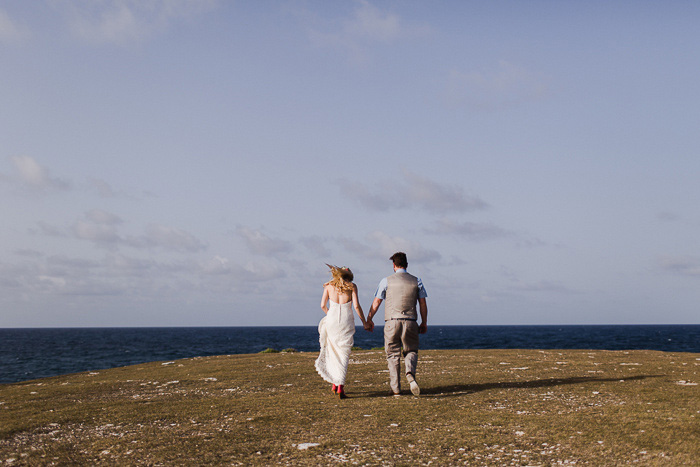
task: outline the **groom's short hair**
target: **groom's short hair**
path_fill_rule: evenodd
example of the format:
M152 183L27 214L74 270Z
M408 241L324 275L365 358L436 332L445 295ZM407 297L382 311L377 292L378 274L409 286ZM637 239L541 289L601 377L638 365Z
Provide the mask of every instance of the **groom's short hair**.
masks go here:
M407 268L408 264L407 257L405 253L401 252L396 252L395 254L390 257L390 258L393 262L394 265L400 268Z

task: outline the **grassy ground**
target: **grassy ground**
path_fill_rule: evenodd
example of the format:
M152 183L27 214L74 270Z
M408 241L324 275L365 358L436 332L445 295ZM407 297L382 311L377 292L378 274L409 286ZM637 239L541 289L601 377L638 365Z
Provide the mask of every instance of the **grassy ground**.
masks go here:
M249 465L312 465L334 463L378 465L645 465L700 465L699 354L641 351L433 350L420 353L418 377L423 393L419 396L388 397L388 377L382 351L353 351L347 385L349 399L338 400L313 369L314 353L276 353L211 357L153 363L0 386L0 465L133 464L165 465L206 464Z

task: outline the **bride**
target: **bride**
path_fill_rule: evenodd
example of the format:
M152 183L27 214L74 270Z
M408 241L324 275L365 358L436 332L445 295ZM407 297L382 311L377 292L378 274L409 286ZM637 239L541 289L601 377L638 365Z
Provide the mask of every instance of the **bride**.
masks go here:
M320 338L320 354L315 363L315 368L322 378L332 384L332 391L342 399L347 397L344 391L345 382L349 357L354 341L353 337L355 332L354 318L351 307L354 307L364 326L366 326L366 320L358 299L357 286L352 282L354 277L350 268L327 265L331 269L332 279L324 285L324 289L321 301L321 307L326 314L321 320L318 327Z

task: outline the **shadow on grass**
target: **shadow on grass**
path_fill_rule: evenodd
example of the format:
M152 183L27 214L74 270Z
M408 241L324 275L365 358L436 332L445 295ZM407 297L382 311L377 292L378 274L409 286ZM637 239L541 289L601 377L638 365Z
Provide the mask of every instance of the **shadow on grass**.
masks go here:
M666 375L640 375L631 377L617 378L605 378L583 377L542 379L529 381L497 382L492 383L470 384L461 384L431 387L421 387L421 396L444 397L451 397L465 395L493 389L507 389L540 388L552 387L593 382L611 382L643 380L649 378L658 378ZM352 396L358 398L367 397L389 397L388 391L376 392L355 394ZM406 390L401 394L410 395Z

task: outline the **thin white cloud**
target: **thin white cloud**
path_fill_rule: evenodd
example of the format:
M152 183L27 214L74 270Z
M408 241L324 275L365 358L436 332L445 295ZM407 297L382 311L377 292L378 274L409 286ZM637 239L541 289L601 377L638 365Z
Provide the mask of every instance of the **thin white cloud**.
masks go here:
M24 257L24 261L18 264L0 263L0 287L5 288L6 294L39 295L100 296L158 297L160 299L164 289L172 288L172 282L185 283L188 275L196 269L189 263L166 263L148 259L131 258L123 255L109 255L99 260L58 255L42 256Z
M278 238L271 238L266 234L259 230L252 229L244 226L238 226L235 233L244 240L247 247L252 253L265 256L273 256L279 254L285 254L291 252L293 248L291 243L285 240Z
M500 61L495 70L486 70L462 72L453 70L448 77L447 90L447 98L451 105L465 105L469 107L487 110L495 110L517 106L525 102L540 100L548 94L548 87L544 79L536 74L506 61Z
M32 258L40 258L45 256L45 254L44 253L37 250L31 249L15 249L14 254L21 257Z
M70 32L76 37L87 42L97 44L123 44L141 40L150 36L167 30L174 21L200 14L213 9L218 2L211 0L54 0L53 4L55 8L66 15Z
M680 216L674 212L668 211L662 211L657 213L656 218L661 221L666 222L674 222L680 220Z
M94 209L86 213L85 217L90 221L98 224L113 225L117 225L123 223L122 219L114 214L103 210L98 209Z
M367 239L370 243L378 246L378 251L384 253L387 257L398 251L402 251L406 253L410 261L429 262L439 261L442 257L437 251L426 247L418 242L398 236L392 236L380 231L376 231L368 234Z
M263 282L270 281L282 278L286 276L285 270L278 265L267 262L250 262L244 265L240 265L232 262L227 258L218 255L200 263L200 267L203 274L213 276L218 276L229 277L232 281Z
M234 277L241 280L256 282L263 282L270 281L286 277L286 271L278 265L270 264L262 262L250 262L243 266L234 269Z
M103 246L114 247L124 243L124 239L119 235L117 226L113 224L97 222L88 218L77 220L72 227L72 232L76 238L89 241Z
M464 222L458 222L448 218L442 218L437 221L430 227L424 229L425 233L444 235L453 235L467 238L473 240L488 240L512 236L511 232L494 225L486 223Z
M331 251L325 245L327 239L317 236L311 236L307 237L300 238L300 243L305 247L312 252L317 256L321 258L328 257L331 255Z
M58 227L42 221L39 221L37 224L38 230L33 229L29 229L30 234L37 234L44 235L50 237L66 237L67 233L62 229Z
M486 209L488 205L478 197L467 195L461 187L437 182L406 170L403 173L403 179L399 181L392 181L382 182L378 189L373 189L361 183L344 180L338 182L343 195L355 200L365 207L373 210L382 211L393 209L419 209L434 213L462 212Z
M101 178L87 177L85 183L76 186L80 189L92 195L96 195L101 198L106 199L111 199L115 198L134 201L135 200L141 201L147 198L154 198L158 196L146 191L130 193L122 189L115 188L112 184Z
M4 173L0 172L0 182L16 188L25 193L41 193L45 194L66 191L76 191L89 193L104 198L121 198L138 199L153 196L145 192L140 195L131 195L123 191L113 188L107 181L98 178L88 177L84 183L54 176L50 168L40 163L36 158L26 155L8 157L6 160L10 163L10 171Z
M71 183L56 177L53 177L48 169L39 163L33 158L29 156L15 156L11 158L17 173L17 179L22 186L35 190L44 191L56 191L67 190L71 188Z
M383 256L377 250L377 245L369 245L368 243L360 241L354 238L342 237L338 239L338 243L349 252L363 258L375 259L379 256Z
M337 49L348 55L351 61L357 63L363 63L367 61L371 53L372 48L380 44L390 44L403 37L416 34L424 34L429 28L408 24L396 13L377 6L373 3L366 0L358 0L348 16L338 19L321 19L314 15L313 26L308 28L308 35L311 42L318 47Z
M658 262L659 266L664 270L671 273L682 276L700 278L700 258L688 256L686 257L668 257L659 259Z
M102 42L115 43L126 42L132 40L138 40L144 37L154 26L152 25L138 24L134 13L129 6L120 2L112 4L111 8L103 10L94 15L89 16L85 14L86 10L82 10L79 14L75 14L71 23L71 31L78 37L99 43Z
M352 10L350 17L342 18L338 20L331 19L327 20L316 19L316 27L310 30L310 37L317 45L336 47L352 50L358 48L362 43L379 41L384 42L392 41L399 37L402 28L400 18L395 14L381 10L366 0L356 2L357 7Z
M6 11L0 8L0 44L6 44L20 42L30 35L27 28L20 25L14 20L10 16Z
M110 276L121 276L125 275L134 276L140 276L149 275L155 272L159 274L168 275L175 270L173 267L157 262L151 259L135 258L119 254L107 256L103 261L103 266L106 270L106 274Z
M424 246L420 243L400 236L392 236L380 231L375 231L368 234L362 242L351 238L339 238L339 243L348 251L355 254L360 257L373 260L387 260L394 253L398 251L402 251L406 253L410 263L412 261L424 263L440 261L442 256L435 250Z
M99 196L103 198L114 198L123 194L117 191L107 182L101 179L94 178L90 178L88 181L89 187L96 191Z
M102 210L94 209L86 213L83 219L80 219L74 223L71 230L74 236L80 239L86 240L103 245L109 245L115 247L124 241L118 232L118 226L123 223L122 219L112 213Z
M225 275L230 274L232 270L229 259L217 255L209 259L200 263L200 267L203 273L209 275Z
M159 248L170 251L185 252L195 252L203 250L208 246L193 235L183 230L174 227L157 224L152 224L147 227L145 234L136 236L130 235L122 235L119 231L120 226L123 222L117 215L101 210L91 210L73 224L71 230L74 237L80 239L89 241L103 248L114 249L124 246L136 248Z
M396 14L381 10L366 0L360 0L351 20L345 22L343 29L343 34L347 37L351 37L362 39L384 41L390 41L399 37L402 28L400 18Z
M156 224L152 224L147 229L145 237L147 245L153 247L158 247L170 250L185 252L194 252L206 249L206 245L193 235L183 230L173 227Z
M561 283L554 281L548 281L544 280L536 283L530 283L518 284L511 287L512 290L520 292L531 292L535 293L542 292L547 293L568 294L579 293L573 290Z
M100 265L99 261L70 257L63 255L54 255L49 257L48 257L46 262L47 266L53 269L93 269L99 267Z

